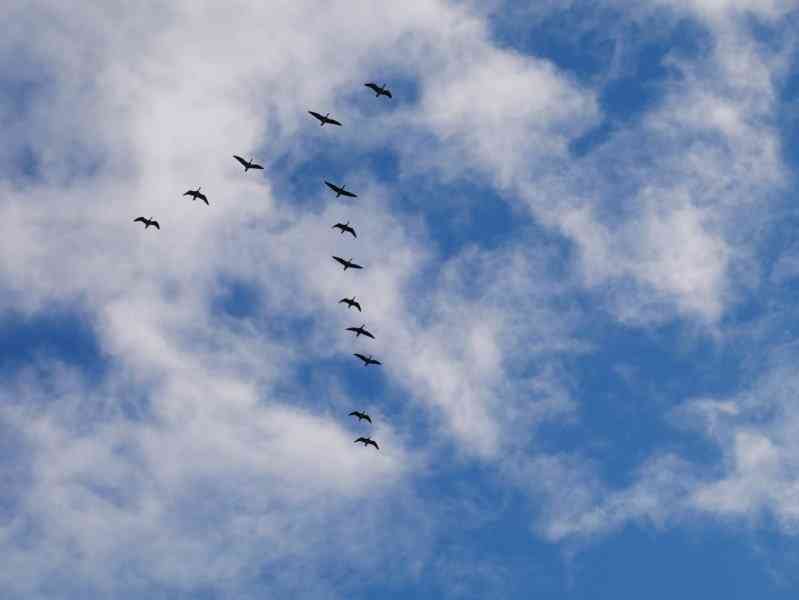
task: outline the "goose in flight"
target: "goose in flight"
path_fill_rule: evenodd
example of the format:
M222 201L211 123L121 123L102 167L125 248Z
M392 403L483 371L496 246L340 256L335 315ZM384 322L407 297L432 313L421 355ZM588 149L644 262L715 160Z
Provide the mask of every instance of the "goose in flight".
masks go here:
M368 421L371 425L372 421L370 417L367 413L363 412L356 411L352 411L349 415L350 416L354 416L358 418L359 422L362 420L365 420Z
M263 170L263 166L259 164L252 162L252 157L250 160L246 160L241 157L237 155L232 156L244 167L245 173L250 169L258 169Z
M198 187L197 190L189 190L184 193L183 196L191 196L195 201L199 199L206 203L207 206L209 203L206 195L200 192L201 187Z
M339 229L342 236L346 232L351 234L355 238L357 238L357 235L353 227L350 226L349 221L343 224L339 222L335 224L332 228Z
M339 263L339 264L343 265L345 272L348 268L357 269L362 269L362 266L353 262L351 258L347 260L337 256L333 256L331 257Z
M354 443L361 443L365 446L363 447L367 447L372 444L375 448L379 450L379 446L378 445L375 441L370 438L366 437L360 437L355 440L354 439Z
M353 332L356 334L356 340L361 334L372 339L375 339L374 335L365 329L365 324L361 325L363 326L357 327L350 327L345 330Z
M160 226L158 222L152 219L148 219L140 216L132 221L135 222L142 222L147 230L150 226L154 226L156 229L160 230Z
M354 295L351 299L345 298L341 299L338 303L346 303L348 306L348 308L352 308L354 306L360 312L362 312L362 308L360 304L356 301L356 297Z
M320 126L323 126L328 123L334 125L341 126L342 124L338 121L329 117L329 113L322 115L314 111L308 111L313 117L320 121Z
M379 86L372 82L363 84L367 87L371 89L375 92L377 98L383 95L389 97L387 98L392 98L392 94L387 88L385 84Z
M324 183L332 190L336 193L337 198L341 196L353 197L353 198L357 197L357 194L350 192L346 190L344 185L338 186L332 183L325 180Z
M359 353L354 353L354 356L358 358L364 362L365 368L371 364L378 365L383 365L380 361L373 359L371 355L367 356Z

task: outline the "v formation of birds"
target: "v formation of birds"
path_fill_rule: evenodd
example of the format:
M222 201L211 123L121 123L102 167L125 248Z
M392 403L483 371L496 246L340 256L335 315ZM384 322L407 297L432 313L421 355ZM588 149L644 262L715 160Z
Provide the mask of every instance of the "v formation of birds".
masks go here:
M252 158L246 159L237 155L233 155L234 159L242 165L245 173L250 170L263 170L263 166L254 162ZM345 185L340 186L325 180L325 185L336 194L336 198L343 196L357 198L356 194L345 189ZM375 92L375 97L385 96L392 99L392 95L385 85L380 85L370 82L363 85ZM323 115L313 111L308 111L310 115L319 121L321 127L326 124L342 126L340 122L329 117L330 113ZM346 331L354 333L356 339L362 336L372 339L376 339L374 335L366 329L365 323L360 326L346 328ZM338 230L342 236L346 233L350 234L354 240L358 235L348 220L346 223L337 223L331 227ZM188 190L182 195L191 197L193 201L200 200L210 207L208 198L199 187L195 190ZM347 259L333 255L334 260L342 266L344 271L351 269L362 269L363 266L353 262L351 258ZM362 361L364 367L383 364L370 354L354 353L355 357ZM154 219L140 216L132 220L136 222L141 222L144 226L146 231L151 225L160 231L160 223ZM346 304L348 309L355 308L362 313L362 307L354 295L352 298L343 298L338 302ZM373 446L379 450L379 444L368 436L360 436L353 443L361 443L364 447ZM365 421L372 425L372 418L365 412L354 410L348 415L357 418L358 422Z

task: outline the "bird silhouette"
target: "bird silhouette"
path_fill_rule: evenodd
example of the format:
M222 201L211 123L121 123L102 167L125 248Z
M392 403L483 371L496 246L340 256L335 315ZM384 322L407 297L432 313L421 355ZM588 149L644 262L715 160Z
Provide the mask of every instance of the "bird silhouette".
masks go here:
M244 167L245 173L250 169L259 169L263 170L263 166L259 164L252 162L252 159L246 160L241 157L237 155L232 156Z
M352 327L346 328L346 331L350 331L356 333L356 340L361 334L372 339L375 339L375 336L365 329L365 324L361 325L363 326L357 327Z
M366 447L370 445L373 445L376 449L380 450L378 445L375 441L370 438L366 437L360 437L355 440L354 439L354 443L363 443L364 447Z
M331 257L343 266L345 272L348 268L357 269L362 269L362 266L353 262L351 258L347 260L337 256L333 256Z
M357 235L354 229L349 224L349 220L345 223L337 223L330 228L339 229L342 236L346 232L351 234L355 238L357 238Z
M324 183L332 190L336 193L337 198L341 196L353 197L354 198L358 196L354 193L345 190L345 186L338 186L332 183L325 180Z
M383 95L389 98L393 98L391 92L387 89L385 84L379 86L372 82L363 84L367 87L371 89L376 93L376 97Z
M345 298L341 299L338 303L346 303L348 306L348 308L352 308L354 306L360 312L362 312L362 308L360 304L356 301L356 297L354 295L352 299Z
M363 361L365 368L371 364L378 365L383 365L380 361L373 359L371 355L367 356L359 353L354 353L353 355Z
M371 425L372 421L370 417L367 413L363 412L356 411L352 411L349 415L350 416L354 416L358 418L359 422L362 420L365 420L368 421Z
M133 222L142 222L147 230L151 226L153 226L160 231L160 226L158 222L152 219L148 219L140 216L133 220Z
M329 113L322 115L319 113L312 111L308 111L313 117L320 121L320 126L324 126L326 124L330 124L340 126L343 125L338 121L329 117Z
M209 205L209 202L205 194L200 192L201 187L198 187L197 190L189 190L184 193L183 196L191 196L195 201L199 199L206 203L206 205Z

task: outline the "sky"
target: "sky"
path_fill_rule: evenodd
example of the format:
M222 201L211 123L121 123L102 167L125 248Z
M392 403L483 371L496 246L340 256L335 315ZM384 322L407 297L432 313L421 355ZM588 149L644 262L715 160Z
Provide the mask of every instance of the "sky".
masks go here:
M794 205L799 159L799 4L785 0L614 0L338 2L161 1L68 3L39 0L0 3L0 41L0 464L0 596L11 599L139 598L193 600L537 597L544 599L795 598L799 582L799 312L799 212ZM358 198L334 197L323 181L346 184ZM331 114L344 125L320 127L308 110ZM364 82L386 83L394 97L377 99ZM265 169L245 173L232 155L251 157ZM351 257L365 269L342 271L332 256ZM376 339L355 338L344 329L364 324ZM210 206L181 195L201 185ZM363 368L354 352L373 355L384 364ZM159 231L132 222L139 215L160 221ZM349 220L357 240L330 228ZM372 436L380 450L352 443L359 436ZM372 425L348 416L355 409L371 414ZM362 314L337 302L355 295Z

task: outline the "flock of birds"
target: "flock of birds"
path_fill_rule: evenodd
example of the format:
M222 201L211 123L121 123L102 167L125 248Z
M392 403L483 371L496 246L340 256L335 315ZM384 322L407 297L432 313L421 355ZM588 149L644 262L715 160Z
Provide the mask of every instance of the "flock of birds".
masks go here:
M342 196L356 198L358 194L348 191L344 185L340 186L325 180L325 185L336 194L336 199ZM314 111L308 111L310 115L319 121L321 126L328 124L342 127L342 123L330 117L330 112L323 115ZM250 170L264 170L263 166L254 162L252 158L246 159L237 155L233 155L234 159L242 165L245 173ZM363 84L375 92L375 97L385 96L392 99L392 95L385 84L381 85L371 82ZM338 229L341 235L348 233L356 240L357 233L348 220L346 223L335 223L331 229ZM210 207L208 197L201 192L201 186L196 189L184 192L183 196L191 197L193 201L200 200ZM354 269L363 269L362 265L353 262L352 258L347 259L337 256L331 256L335 261L343 266L343 270ZM366 324L356 327L349 327L345 330L354 333L356 339L362 336L372 339L376 339L374 335L366 329ZM132 220L136 222L141 222L144 226L145 230L152 226L160 231L160 223L154 219L140 216ZM352 298L342 298L338 304L346 304L348 309L354 308L362 313L362 307L354 295ZM369 355L361 353L352 354L363 362L363 366L383 364ZM373 446L379 450L379 444L368 436L360 436L353 443L362 443L364 447ZM354 410L349 415L357 418L359 423L365 420L372 425L372 418L365 412Z

